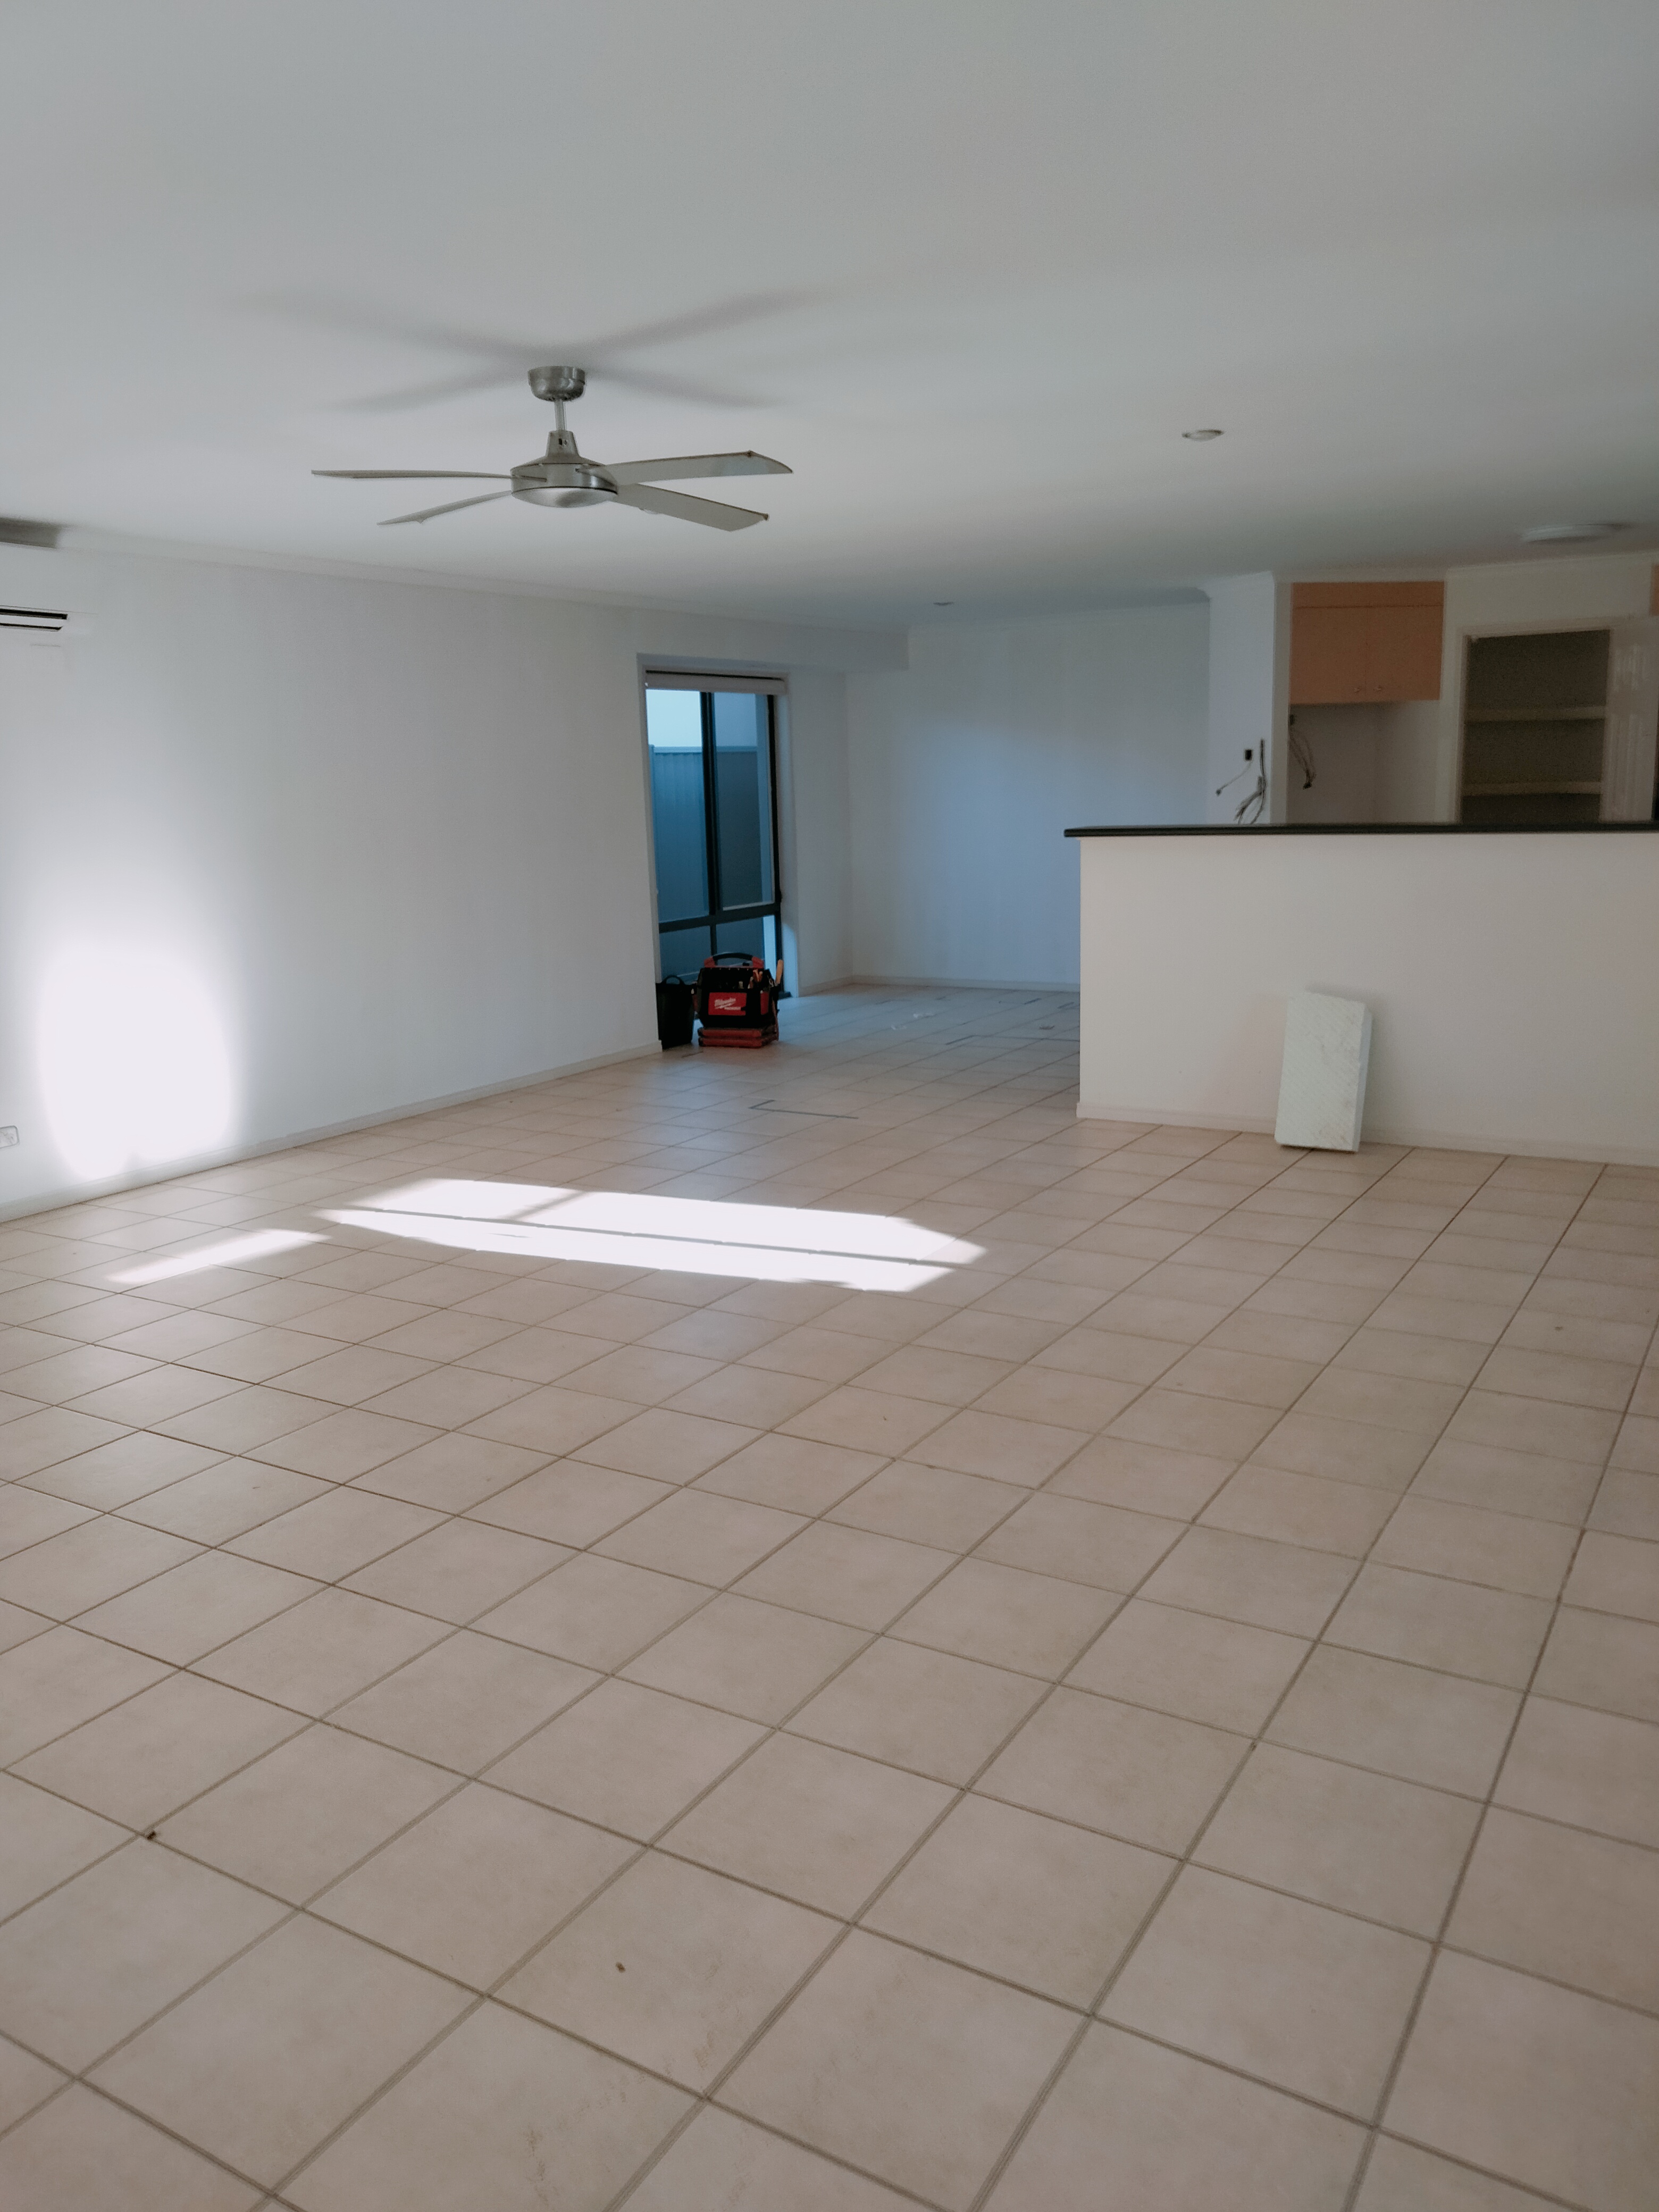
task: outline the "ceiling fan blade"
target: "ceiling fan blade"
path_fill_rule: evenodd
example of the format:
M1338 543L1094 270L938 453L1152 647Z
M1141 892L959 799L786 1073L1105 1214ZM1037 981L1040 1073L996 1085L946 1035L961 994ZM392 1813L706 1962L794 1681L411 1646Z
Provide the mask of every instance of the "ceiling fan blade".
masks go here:
M617 503L727 531L741 530L769 519L766 514L649 487L623 485L615 495Z
M446 471L356 470L313 470L312 474L317 477L359 480L415 480L464 479L510 481L507 472Z
M605 465L605 472L620 485L647 484L669 480L793 472L787 465L751 451L745 451Z
M385 519L380 526L387 526L404 523L422 523L435 517L478 505L511 497L511 492L481 495L398 517Z

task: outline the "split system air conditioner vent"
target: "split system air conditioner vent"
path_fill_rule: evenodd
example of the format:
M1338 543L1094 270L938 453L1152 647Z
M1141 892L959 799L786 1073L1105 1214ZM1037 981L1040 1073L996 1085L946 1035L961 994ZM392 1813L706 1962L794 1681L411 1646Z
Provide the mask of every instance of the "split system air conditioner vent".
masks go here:
M52 611L0 606L0 627L57 635L64 631L70 619L68 611Z

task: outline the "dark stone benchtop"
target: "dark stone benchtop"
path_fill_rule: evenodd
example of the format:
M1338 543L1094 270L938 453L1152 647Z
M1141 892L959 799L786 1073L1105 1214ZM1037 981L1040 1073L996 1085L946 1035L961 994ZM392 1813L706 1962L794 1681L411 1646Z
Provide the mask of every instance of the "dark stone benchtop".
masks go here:
M1063 832L1066 838L1121 838L1388 836L1596 836L1659 833L1659 822L1640 821L1587 823L1468 824L1455 823L1352 823L1112 825L1069 827Z

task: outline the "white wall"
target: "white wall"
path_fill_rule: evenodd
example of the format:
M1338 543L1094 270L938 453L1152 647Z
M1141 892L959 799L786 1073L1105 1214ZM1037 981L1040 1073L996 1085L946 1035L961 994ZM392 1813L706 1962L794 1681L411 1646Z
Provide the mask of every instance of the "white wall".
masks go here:
M1229 835L1083 841L1080 1115L1270 1130L1276 1112L1287 994L1308 989L1364 999L1375 1015L1364 1132L1368 1139L1659 1164L1659 831Z
M1204 818L1213 823L1229 824L1255 787L1266 747L1269 784L1259 819L1273 823L1286 819L1289 772L1284 740L1287 717L1290 593L1270 573L1260 572L1209 580L1207 748Z
M555 1069L655 1046L652 921L638 676L640 655L692 649L788 666L790 655L896 660L902 644L496 592L349 578L270 566L0 547L0 601L74 610L81 630L56 647L0 632L0 1124L15 1124L21 1141L0 1153L0 1212ZM807 668L794 744L797 779L834 787L842 750L837 677ZM833 968L844 958L834 890L846 874L842 830L830 807L831 852L797 839L805 902ZM223 1073L224 1111L204 1116L218 1068Z
M1075 823L1202 819L1206 732L1208 610L1196 601L1045 619L929 626L911 632L909 667L898 672L847 677L854 961L860 975L1075 986L1078 972L1078 864L1061 833Z

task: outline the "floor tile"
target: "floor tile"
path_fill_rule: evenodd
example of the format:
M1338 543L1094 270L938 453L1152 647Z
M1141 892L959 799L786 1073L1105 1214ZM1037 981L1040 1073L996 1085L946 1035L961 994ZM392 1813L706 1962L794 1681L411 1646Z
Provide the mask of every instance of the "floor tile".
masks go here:
M1243 1734L1253 1734L1265 1723L1310 1649L1304 1639L1134 1599L1126 1604L1066 1678L1071 1686Z
M1163 1851L1183 1853L1231 1779L1249 1746L1241 1737L1077 1690L1056 1690L975 1785L981 1794Z
M1103 1436L1088 1444L1052 1479L1051 1494L1055 1492L1149 1514L1185 1520L1197 1514L1233 1470L1233 1462Z
M1573 1531L1555 1523L1413 1496L1402 1501L1372 1554L1378 1564L1414 1569L1548 1600L1559 1595L1576 1546Z
M708 2087L836 1937L837 1923L825 1917L683 1862L649 1853L636 1862L502 1986L501 1999L696 2091Z
M1273 1428L1277 1416L1273 1409L1221 1398L1200 1396L1160 1385L1147 1390L1111 1426L1109 1434L1128 1440L1235 1461L1245 1458Z
M487 1990L629 1858L633 1847L618 1838L501 1791L475 1784L441 1803L313 1902L314 1914L479 1990Z
M1659 1542L1636 1540L1628 1537L1591 1531L1583 1536L1562 1595L1568 1605L1659 1623Z
M1250 1455L1257 1463L1291 1473L1314 1475L1395 1493L1405 1490L1435 1443L1433 1434L1375 1425L1345 1417L1304 1410L1300 1406L1283 1417Z
M666 1485L624 1473L567 1461L541 1469L471 1508L471 1518L578 1549L592 1544L673 1493Z
M607 1681L486 1771L490 1784L641 1840L654 1835L758 1742L765 1730L750 1722L629 1682Z
M93 1509L14 1483L0 1488L0 1555L12 1559L62 1533L90 1523Z
M1431 1954L1426 1942L1197 1867L1182 1871L1101 2008L1104 2018L1366 2120L1371 2116Z
M741 2212L745 2206L787 2205L792 2212L901 2212L908 2203L878 2184L712 2106L706 2106L628 2200L630 2212L682 2212L694 2204L702 2212Z
M125 1432L120 1425L60 1407L19 1415L0 1425L0 1482L14 1482L99 1446L118 1439Z
M591 1555L576 1558L482 1616L477 1624L485 1632L578 1664L608 1672L618 1668L709 1600L707 1586Z
M0 1655L0 1765L10 1765L32 1751L161 1680L169 1671L164 1665L73 1629L59 1626Z
M1652 2090L1659 2074L1659 2022L1487 1963L1444 1953L1437 1964L1388 2107L1387 2125L1416 2142L1513 2180L1607 2212L1646 2212L1659 2160L1659 2103Z
M1016 1486L958 1472L896 1462L849 1495L827 1516L835 1522L962 1553L972 1547L1019 1504L1024 1493Z
M177 1537L107 1515L63 1532L0 1564L0 1598L59 1620L80 1614L104 1601L195 1556L195 1547Z
M1204 1865L1425 1937L1437 1934L1474 1832L1479 1808L1468 1800L1272 1745L1259 1745L1195 1847L1195 1860Z
M1355 2212L1540 2212L1540 2199L1470 2169L1388 2136L1378 2136L1355 2206Z
M944 1423L946 1409L916 1400L848 1384L828 1394L782 1425L786 1433L826 1443L892 1456L901 1455Z
M771 1433L755 1439L699 1479L699 1487L810 1516L825 1512L865 1483L883 1464L880 1455Z
M435 1437L355 1478L358 1486L414 1504L445 1512L465 1512L536 1471L543 1455L477 1437L453 1435Z
M1534 1697L1528 1698L1493 1795L1499 1804L1652 1847L1659 1845L1659 1727Z
M463 2008L467 2000L462 1989L301 1915L292 1919L131 2041L99 2069L96 2085L261 2183L274 2183L337 2127ZM282 2081L282 2095L269 2094L273 2078Z
M465 2020L310 2164L285 2193L306 2212L453 2212L459 2204L477 2200L498 2212L601 2212L690 2106L686 2094L521 2015L488 2003Z
M1513 1691L1384 1659L1323 1647L1314 1652L1267 1731L1271 1741L1435 1787L1478 1796L1487 1791L1506 1744L1520 1698Z
M978 1547L979 1558L1118 1592L1132 1590L1170 1550L1183 1531L1180 1522L1048 1491L1029 1498Z
M1091 2028L988 2199L988 2212L1057 2212L1058 2207L1087 2203L1092 2212L1137 2212L1156 2204L1162 2212L1207 2212L1224 2204L1232 2212L1340 2212L1365 2139L1358 2126L1237 2075L1105 2026Z
M219 1458L208 1468L125 1506L122 1516L207 1545L216 1545L271 1519L307 1499L325 1494L327 1486L318 1480L241 1458Z
M782 1734L769 1740L661 1838L663 1849L826 1911L850 1917L952 1800L948 1786L828 1747Z
M442 1623L343 1590L325 1589L216 1650L198 1662L199 1670L213 1679L315 1717L356 1694L437 1641L447 1632Z
M28 1478L28 1486L102 1511L120 1508L216 1463L218 1455L204 1448L137 1431Z
M143 1830L248 1762L256 1759L305 1726L299 1715L188 1674L172 1674L125 1703L64 1735L21 1762L18 1770L25 1778L131 1828Z
M1048 1679L1057 1678L1097 1632L1116 1607L1116 1597L1086 1586L975 1558L960 1562L889 1628L891 1638Z
M1306 1638L1317 1635L1352 1578L1356 1568L1351 1559L1224 1530L1195 1528L1186 1534L1137 1593L1150 1601Z
M1621 2002L1659 2012L1659 1856L1631 1845L1494 1808L1486 1818L1447 1932L1449 1945Z
M457 1519L433 1527L350 1577L349 1589L451 1622L465 1623L543 1577L573 1555L567 1548L470 1520Z
M454 1789L454 1776L377 1743L328 1727L312 1727L253 1762L167 1820L160 1832L163 1843L298 1905Z
M593 1673L556 1658L483 1635L465 1632L447 1638L334 1711L332 1723L460 1772L476 1773L583 1693L599 1679Z
M855 1930L726 2083L721 2101L861 2169L957 2212L965 2210L1072 2034L1073 2016L1036 1998Z
M780 1722L848 1660L867 1641L862 1631L726 1592L714 1600L628 1663L628 1679L757 1720Z
M322 1401L264 1386L251 1386L219 1398L207 1405L155 1424L165 1434L230 1454L244 1454L266 1445L323 1418Z
M737 1593L869 1630L883 1629L957 1562L955 1553L825 1522L812 1522L739 1581Z
M8 2130L64 2087L66 2078L62 2070L51 2065L9 2041L0 2039L0 2132ZM3 2158L0 2155L0 2177L4 2173Z
M0 1863L0 1920L7 1917L126 1840L121 1828L44 1789L36 1788L14 1776L0 1775L0 1831L5 1835L6 1849Z
M326 1413L303 1426L264 1443L246 1447L251 1456L332 1482L348 1483L433 1439L434 1431L429 1427L360 1407Z
M315 1581L222 1552L204 1552L79 1616L77 1625L88 1632L181 1667L315 1592Z
M262 1935L283 1917L280 1904L148 1842L137 1841L74 1878L0 1928L0 2027L47 2058L78 2072Z
M1596 1492L1602 1469L1576 1460L1553 1460L1538 1451L1505 1451L1494 1444L1468 1444L1442 1437L1419 1470L1410 1491L1418 1498L1437 1498L1456 1506L1481 1506L1491 1513L1518 1513L1578 1528Z
M262 2194L164 2133L77 2084L0 2142L0 2195L12 2212L251 2212Z
M916 1462L1033 1488L1051 1476L1088 1441L1087 1433L1033 1419L1013 1419L999 1413L974 1408L957 1413L910 1449Z
M1557 1613L1534 1686L1540 1695L1651 1722L1659 1722L1659 1625L1562 1606Z
M573 1452L636 1414L638 1406L632 1401L548 1384L515 1400L472 1423L467 1432L551 1455Z
M1519 1688L1526 1687L1549 1626L1552 1607L1542 1600L1387 1565L1366 1564L1325 1632L1328 1643Z
M653 1407L582 1448L581 1457L604 1466L671 1483L687 1484L703 1475L757 1438L757 1427Z
M869 1648L789 1722L793 1732L957 1785L967 1783L1043 1692L1039 1681L980 1662L883 1638Z
M1074 2006L1087 2006L1134 1936L1175 1869L1166 1857L1006 1805L974 1796L962 1801L866 1915L865 1926Z
M597 1547L602 1555L723 1587L749 1570L807 1525L802 1517L768 1507L702 1492L682 1490L674 1492L601 1541Z
M1354 1558L1364 1557L1396 1506L1392 1494L1350 1483L1253 1465L1239 1468L1200 1516L1200 1527L1212 1527Z

